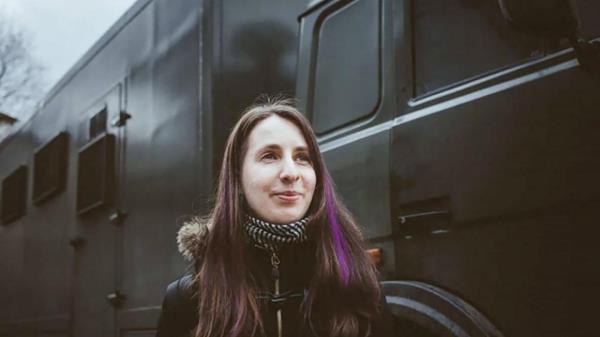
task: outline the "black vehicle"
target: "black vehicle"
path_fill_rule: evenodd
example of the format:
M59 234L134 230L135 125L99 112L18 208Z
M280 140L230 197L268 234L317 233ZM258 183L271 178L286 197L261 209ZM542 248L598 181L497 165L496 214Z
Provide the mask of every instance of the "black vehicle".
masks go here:
M32 119L0 145L0 177L2 181L0 241L0 336L153 336L165 286L187 270L176 249L175 233L187 215L208 210L225 138L241 111L260 93L296 95L318 134L321 149L346 204L356 215L374 249L380 249L384 289L397 322L397 336L597 336L594 308L599 299L596 239L600 161L600 86L599 75L600 1L388 0L345 0L341 1L139 0L54 87Z

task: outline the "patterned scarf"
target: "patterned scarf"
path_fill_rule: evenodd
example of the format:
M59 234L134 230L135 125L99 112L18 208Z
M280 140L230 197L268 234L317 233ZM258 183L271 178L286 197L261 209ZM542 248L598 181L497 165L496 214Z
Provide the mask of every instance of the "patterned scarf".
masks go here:
M275 224L269 223L251 216L247 216L246 222L244 224L244 228L247 235L252 240L254 244L271 252L276 252L284 245L302 243L307 241L308 237L306 233L306 226L310 219L306 217L298 221L288 224Z

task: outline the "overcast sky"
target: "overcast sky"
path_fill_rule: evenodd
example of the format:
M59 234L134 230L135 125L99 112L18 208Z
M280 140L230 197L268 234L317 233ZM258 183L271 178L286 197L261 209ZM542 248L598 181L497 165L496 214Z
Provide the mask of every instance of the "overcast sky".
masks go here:
M48 89L62 77L70 68L94 43L136 0L0 0L0 11L20 28L24 30L31 39L32 53L46 69L46 88Z

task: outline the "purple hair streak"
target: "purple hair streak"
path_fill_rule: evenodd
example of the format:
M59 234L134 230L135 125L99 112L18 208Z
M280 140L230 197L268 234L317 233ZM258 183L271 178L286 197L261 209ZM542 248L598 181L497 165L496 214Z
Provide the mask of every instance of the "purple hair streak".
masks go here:
M330 226L335 252L338 262L339 271L341 275L344 284L348 285L350 278L350 264L349 251L346 240L337 216L336 211L335 202L333 194L333 188L331 180L328 174L325 174L325 179L324 184L326 203L326 208L328 220Z
M243 321L241 316L239 315L238 314L231 332L233 336L239 336L242 334L244 321ZM237 299L239 300L234 303L234 312L238 313L240 312L240 308L243 304L242 302L241 304L241 299Z

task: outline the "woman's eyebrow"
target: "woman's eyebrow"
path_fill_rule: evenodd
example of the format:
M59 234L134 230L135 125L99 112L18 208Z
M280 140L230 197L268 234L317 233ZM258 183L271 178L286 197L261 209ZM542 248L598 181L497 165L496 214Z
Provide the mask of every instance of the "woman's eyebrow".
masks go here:
M257 152L261 152L267 150L279 150L281 147L279 145L275 144L268 144L259 148Z
M264 145L259 148L260 150L269 149L280 149L281 147L280 145L276 144L267 144L265 145ZM296 146L294 149L294 150L299 151L308 151L308 147L306 146Z
M276 144L268 144L266 145L261 146L259 150L276 150L281 148L282 147Z

